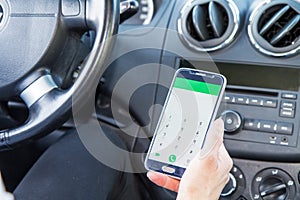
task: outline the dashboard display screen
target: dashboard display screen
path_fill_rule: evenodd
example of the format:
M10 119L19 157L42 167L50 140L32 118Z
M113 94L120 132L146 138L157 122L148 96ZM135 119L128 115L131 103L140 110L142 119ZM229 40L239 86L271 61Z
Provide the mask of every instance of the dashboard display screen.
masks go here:
M262 88L283 90L298 91L300 86L300 70L295 68L279 67L262 66L243 64L220 63L216 63L197 61L193 61L189 62L185 61L180 61L180 67L198 68L198 69L220 73L227 77L228 85L233 85L251 87L255 87Z

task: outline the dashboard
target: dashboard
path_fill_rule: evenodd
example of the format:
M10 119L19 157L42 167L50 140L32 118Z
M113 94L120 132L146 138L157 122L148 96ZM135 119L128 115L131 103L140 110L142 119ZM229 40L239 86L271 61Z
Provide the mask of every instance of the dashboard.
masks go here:
M151 1L140 0L141 8L137 15L126 21L120 27L116 45L125 45L127 50L116 50L117 59L113 61L101 80L100 88L103 92L98 97L98 119L114 125L121 124L125 127L133 123L140 124L134 131L137 137L128 139L132 144L132 151L145 152L149 144L149 139L141 136L151 137L159 115L168 90L167 85L171 83L174 70L183 67L194 68L221 73L227 77L228 84L218 116L223 118L225 123L225 144L234 161L234 166L231 172L231 180L224 190L220 199L236 199L240 200L251 199L300 199L300 142L299 138L300 122L300 2L296 0L246 0L242 1L234 0L222 0L218 1L202 0L174 0L170 1L162 0ZM121 94L113 94L118 80L126 74L128 86L139 84L141 80L145 81L132 95L129 99ZM112 116L110 100L112 96L119 106L118 119ZM121 107L129 101L128 110ZM139 66L144 66L142 71L136 70ZM128 120L128 113L133 120Z

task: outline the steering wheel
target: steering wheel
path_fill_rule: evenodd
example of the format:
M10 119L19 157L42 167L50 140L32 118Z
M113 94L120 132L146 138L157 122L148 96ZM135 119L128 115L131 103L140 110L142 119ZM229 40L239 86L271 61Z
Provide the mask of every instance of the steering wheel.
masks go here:
M49 133L65 122L70 115L72 106L88 95L89 88L98 83L102 65L106 56L111 49L112 45L109 39L117 30L119 18L119 3L115 0L28 0L24 1L12 0L0 0L0 100L7 100L13 97L17 97L22 99L28 108L28 118L24 123L17 127L0 131L0 150L7 150L25 141L29 141L44 134ZM59 62L64 64L66 52L73 52L74 45L70 45L70 38L75 37L79 41L82 39L76 36L88 31L95 33L94 42L88 55L81 65L81 71L75 82L69 87L63 88L54 77L53 68L59 58L64 60ZM75 54L68 53L71 55L76 56ZM72 98L76 94L76 99Z

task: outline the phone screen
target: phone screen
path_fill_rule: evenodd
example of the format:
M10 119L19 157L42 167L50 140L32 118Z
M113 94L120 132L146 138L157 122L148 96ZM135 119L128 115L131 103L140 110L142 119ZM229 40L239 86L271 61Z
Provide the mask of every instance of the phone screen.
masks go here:
M224 80L216 74L215 75L199 73L191 73L191 70L180 70L177 74L170 89L169 95L167 100L153 140L152 145L148 154L149 168L156 171L161 169L155 169L155 167L160 168L164 165L172 166L185 169L193 158L202 148L206 135L209 126L213 117L220 94L222 92ZM151 167L151 161L154 161L155 165ZM181 175L182 171L179 170Z

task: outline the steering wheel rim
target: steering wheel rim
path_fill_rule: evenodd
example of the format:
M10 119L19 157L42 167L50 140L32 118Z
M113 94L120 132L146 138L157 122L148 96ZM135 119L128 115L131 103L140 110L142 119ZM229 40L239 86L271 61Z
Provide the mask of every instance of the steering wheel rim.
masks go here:
M105 58L112 47L112 40L108 40L117 30L119 18L119 3L115 0L58 0L61 6L69 5L68 3L80 3L80 9L85 13L83 17L78 15L74 16L63 16L63 23L67 26L78 29L85 29L94 30L96 34L92 50L82 64L82 69L79 76L71 87L66 90L61 89L55 82L52 77L51 73L42 73L32 81L28 81L30 76L26 74L26 80L19 83L24 89L17 93L23 100L27 106L29 111L29 116L25 123L15 128L0 131L0 151L11 149L22 142L29 141L35 138L51 132L67 120L71 113L72 105L75 106L88 95L89 89L94 87L98 82L102 69L101 67ZM69 7L61 8L59 14L64 15L60 12L70 12ZM9 0L6 0L7 4L9 5ZM0 29L0 36L3 31Z

